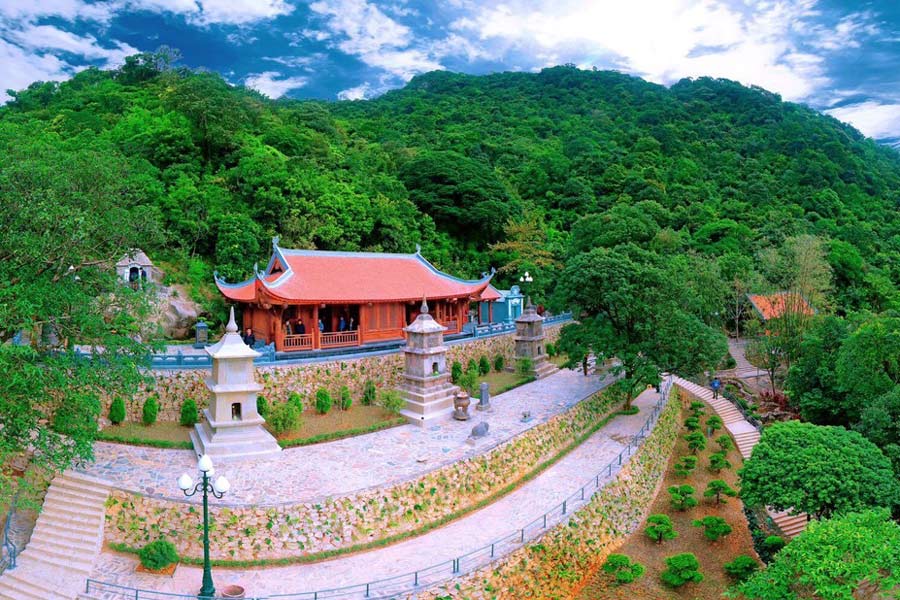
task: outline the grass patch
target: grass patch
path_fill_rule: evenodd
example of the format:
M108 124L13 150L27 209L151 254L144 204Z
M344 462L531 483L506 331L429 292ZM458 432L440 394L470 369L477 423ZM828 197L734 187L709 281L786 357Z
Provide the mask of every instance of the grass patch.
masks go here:
M211 560L212 566L236 568L291 565L312 563L336 557L383 547L430 532L493 503L536 477L562 459L623 411L614 411L593 425L554 456L541 463L531 471L473 505L462 509L415 529L369 542L338 549L276 559L265 559L244 561L223 559ZM117 543L110 543L109 548L118 552L136 554L140 549ZM203 565L202 559L182 556L179 561L186 564Z
M686 478L675 474L673 467L680 457L691 454L683 437L687 430L682 427L674 450L670 458L665 478L648 514L664 514L670 517L678 534L677 538L657 544L650 540L644 531L645 522L616 551L645 566L647 572L633 584L617 586L612 576L598 571L578 596L578 600L591 600L598 598L617 600L632 600L637 596L648 599L663 599L718 600L734 582L724 571L724 565L740 555L756 556L741 501L737 498L728 498L728 503L716 507L714 499L704 498L703 493L710 480L723 479L733 488L738 489L739 479L736 473L743 464L737 449L730 450L727 457L734 467L713 474L708 468L710 455L719 450L718 446L710 439L706 450L700 452L697 468ZM687 584L677 589L667 587L660 579L660 573L666 569L665 561L666 557L685 552L695 553L700 563L700 571L704 576L703 582ZM712 544L705 538L701 528L692 526L692 521L706 516L718 516L724 518L733 528L731 534ZM670 507L668 487L685 484L693 486L700 505L685 511L676 511ZM715 412L707 406L703 421Z
M479 387L482 382L487 382L489 386L490 395L495 396L530 382L534 381L534 377L523 377L518 373L505 370L501 372L492 371L486 375L478 377L476 387L476 396L479 392Z
M157 422L149 426L145 426L141 423L127 422L117 425L112 425L98 432L96 439L102 441L160 448L179 449L192 449L189 434L191 428L185 427L175 422Z

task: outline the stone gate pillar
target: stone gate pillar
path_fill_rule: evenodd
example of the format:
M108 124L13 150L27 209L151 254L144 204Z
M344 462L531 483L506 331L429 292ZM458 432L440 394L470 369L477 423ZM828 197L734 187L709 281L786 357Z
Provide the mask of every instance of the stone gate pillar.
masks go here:
M537 378L542 378L554 373L559 369L549 361L546 351L546 343L543 328L543 317L538 314L529 297L527 306L521 315L516 319L515 352L516 368L518 369L524 359L529 359L531 363L530 374Z
M264 419L257 412L256 398L263 386L255 381L255 368L252 360L261 355L245 344L239 335L232 306L225 334L219 342L205 351L212 357L212 376L205 381L211 395L208 408L203 410L204 420L196 425L191 434L191 440L198 455L207 454L213 458L264 457L277 455L281 449L274 437L263 428Z
M450 375L446 359L447 348L443 342L443 332L447 329L435 321L428 312L427 302L423 299L420 313L412 324L404 328L408 340L404 348L405 366L401 383L398 388L407 405L400 413L412 423L423 427L435 419L447 417L453 410L453 400L459 388L450 382Z

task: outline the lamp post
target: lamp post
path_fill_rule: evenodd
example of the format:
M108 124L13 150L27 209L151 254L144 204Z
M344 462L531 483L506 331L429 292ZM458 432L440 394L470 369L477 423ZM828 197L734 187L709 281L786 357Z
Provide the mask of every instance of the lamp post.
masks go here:
M533 277L532 277L527 270L524 275L520 276L519 281L521 285L523 293L524 294L526 286L525 287L526 282L528 285L534 281ZM530 285L528 287L530 290Z
M210 562L209 541L208 495L212 494L215 498L221 499L230 488L230 484L226 478L220 475L212 484L210 480L214 472L212 461L208 455L204 454L198 461L198 469L201 473L201 479L196 484L188 474L181 475L178 479L178 487L189 497L202 492L203 520L203 535L204 561L202 585L198 598L214 598L215 591L212 579Z

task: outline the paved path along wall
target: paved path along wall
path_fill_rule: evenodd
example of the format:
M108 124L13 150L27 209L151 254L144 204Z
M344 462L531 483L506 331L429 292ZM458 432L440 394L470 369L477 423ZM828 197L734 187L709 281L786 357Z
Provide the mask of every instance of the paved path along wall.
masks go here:
M248 595L257 596L280 593L303 592L365 583L370 580L402 575L446 561L442 568L426 572L435 580L453 576L452 559L485 546L506 534L528 525L567 498L581 485L594 482L592 476L618 455L642 428L659 396L649 390L635 401L641 412L631 416L618 416L556 464L531 481L491 505L450 524L421 536L380 549L314 564L260 569L217 569L215 575L218 586L236 582L246 588ZM94 578L118 584L179 593L191 593L202 576L198 568L179 566L173 578L162 578L133 573L136 561L131 557L105 553L94 571ZM550 529L558 522L569 517L559 513L550 516L545 529L542 525L528 530L528 537ZM463 573L491 560L486 553L457 567ZM521 546L517 542L496 547L495 560ZM567 515L591 501L589 491L583 501L572 499ZM602 486L617 477L615 469L595 480ZM90 598L111 598L120 597L97 590L91 594ZM413 581L397 581L397 587L408 587ZM426 582L424 570L420 584Z

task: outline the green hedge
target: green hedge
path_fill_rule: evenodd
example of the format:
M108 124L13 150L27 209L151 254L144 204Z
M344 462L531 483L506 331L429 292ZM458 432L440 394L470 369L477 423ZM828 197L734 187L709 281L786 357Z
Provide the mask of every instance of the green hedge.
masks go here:
M134 438L105 433L101 431L96 434L96 440L100 441L140 446L170 449L192 449L194 445L189 441L180 441Z
M286 448L310 445L364 434L370 433L406 423L406 418L398 417L390 420L375 423L370 426L319 434L312 437L278 441L282 448Z

